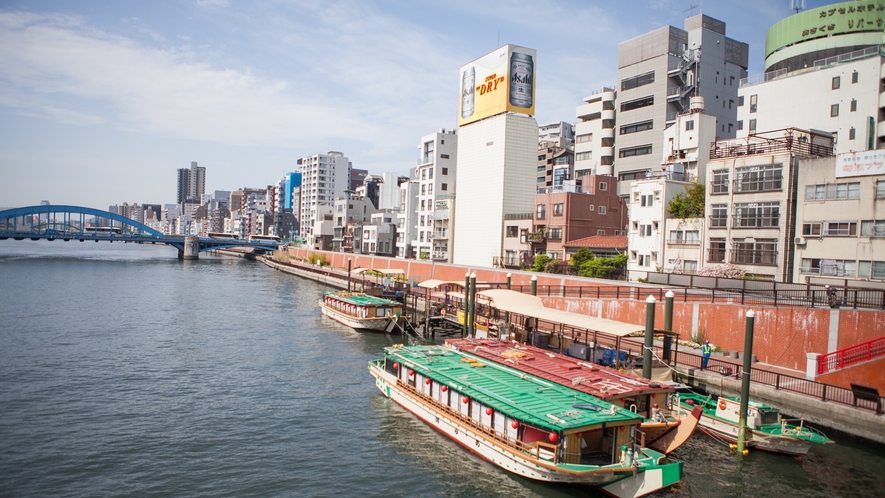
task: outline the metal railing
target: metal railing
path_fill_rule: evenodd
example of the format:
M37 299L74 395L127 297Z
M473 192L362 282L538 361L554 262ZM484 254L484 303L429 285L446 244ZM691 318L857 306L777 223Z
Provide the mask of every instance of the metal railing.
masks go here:
M839 369L885 355L885 336L879 338L826 354L819 357L818 362L818 375Z

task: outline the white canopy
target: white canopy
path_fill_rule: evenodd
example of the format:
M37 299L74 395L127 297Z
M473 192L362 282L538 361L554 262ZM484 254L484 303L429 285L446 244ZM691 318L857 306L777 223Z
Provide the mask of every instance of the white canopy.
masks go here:
M545 307L540 297L504 289L495 289L478 292L482 296L491 300L491 305L497 309L532 317L547 321L563 324L588 330L601 332L621 337L646 330L644 326L612 320L593 317L582 314L563 311Z

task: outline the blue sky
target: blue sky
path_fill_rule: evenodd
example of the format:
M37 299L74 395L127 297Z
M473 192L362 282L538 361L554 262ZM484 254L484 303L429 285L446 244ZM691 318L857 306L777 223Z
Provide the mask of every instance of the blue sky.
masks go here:
M0 5L0 207L32 205L42 200L101 208L120 203L174 203L176 170L196 161L207 168L207 191L267 186L294 169L297 158L334 149L345 153L357 168L405 173L417 162L419 137L456 124L460 66L508 42L537 49L537 122L574 121L575 109L585 96L604 85L615 85L618 43L668 24L682 27L690 2L665 0L608 2L568 1L282 1L242 2L233 0L115 1L4 0ZM765 30L791 13L789 0L700 1L704 13L726 22L729 37L750 43L750 75L761 73ZM808 0L808 8L834 3Z

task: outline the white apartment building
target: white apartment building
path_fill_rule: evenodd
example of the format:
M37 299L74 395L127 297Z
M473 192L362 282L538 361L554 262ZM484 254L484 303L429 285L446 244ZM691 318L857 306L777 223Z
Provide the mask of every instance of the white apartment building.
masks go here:
M574 169L576 178L587 175L613 175L614 158L616 93L614 89L604 88L584 98L584 103L578 106L576 110L576 116L579 121L575 125L575 158Z
M827 59L812 61L808 68L799 69L788 73L784 70L767 73L742 82L739 94L738 120L739 136L744 137L755 133L797 126L834 133L836 153L871 150L885 146L885 92L882 87L885 70L885 60L878 47L869 47Z
M454 225L451 207L454 200L458 145L458 137L455 130L442 130L422 137L419 147L418 165L412 178L417 182L418 197L417 202L418 209L416 230L417 239L412 242L413 254L419 259L432 259L442 261L451 261L449 249L452 245L453 234L451 229Z
M805 282L842 284L847 280L885 280L885 165L885 149L865 152L841 154L835 157L816 158L804 160L800 163L798 179L797 226L794 242L796 254L794 266L794 282ZM846 165L856 166L849 169Z
M417 168L410 168L410 176L413 180L401 182L399 186L400 190L400 204L397 214L396 257L401 258L412 258L415 256L413 252L413 244L417 239L418 202L419 182L415 180Z
M300 214L301 236L313 235L315 221L324 221L318 214L320 206L325 206L330 211L335 199L344 196L344 192L349 188L352 164L341 152L331 151L327 154L316 154L298 159L297 164L302 175L302 181L300 193Z
M559 121L539 125L539 142L548 141L554 141L561 140L564 146L573 144L575 139L575 124Z
M825 133L794 129L786 129L757 134L743 139L733 139L716 142L707 165L707 184L705 212L709 222L704 240L705 266L729 263L742 269L748 274L759 279L793 283L795 260L795 243L797 220L797 193L794 187L800 176L800 161L807 158L833 156L832 136Z
M503 113L495 115L460 127L457 151L458 160L457 185L458 199L455 205L456 218L452 259L455 264L477 267L492 267L497 258L503 258L503 233L504 219L507 214L533 212L536 178L538 143L538 126L534 118L524 115Z
M381 175L381 181L378 187L378 200L377 207L379 210L398 209L400 201L400 191L399 189L400 175L394 173L388 172Z
M628 231L628 279L646 278L649 271L680 272L695 272L703 265L699 253L703 231L693 226L698 223L674 219L666 212L673 198L685 192L686 185L694 181L704 183L706 175L706 165L709 159L711 146L717 131L717 117L704 113L702 97L694 97L691 111L676 117L673 124L665 130L662 142L661 172L645 173L642 179L633 180L630 191L630 225Z
M702 96L706 103L706 112L717 118L718 126L716 136L720 138L736 137L738 90L741 79L746 77L748 62L748 44L726 37L726 23L701 14L685 19L684 29L667 26L618 44L618 78L620 85L617 95L617 129L614 174L619 177L619 189L622 196L630 193L630 182L646 173L660 171L659 150L665 128L673 123L678 115L689 109L690 97Z

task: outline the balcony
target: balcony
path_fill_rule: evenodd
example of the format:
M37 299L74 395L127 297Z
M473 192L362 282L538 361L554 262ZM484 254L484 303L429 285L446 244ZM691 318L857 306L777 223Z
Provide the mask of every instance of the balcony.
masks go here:
M448 252L433 251L431 255L432 260L437 261L446 261L448 258Z
M448 230L435 230L433 233L433 239L436 240L446 240L449 238L449 234Z
M744 265L777 266L777 250L768 250L735 248L732 251L731 263L735 264Z
M434 219L437 220L447 220L449 219L450 215L449 209L436 209L434 212Z
M674 238L672 239L668 239L667 242L668 245L681 246L699 246L701 241L698 239L688 239Z
M709 219L709 228L714 229L727 228L727 223L728 219L727 216L721 217L713 217L712 215Z
M425 155L417 160L417 164L420 165L428 164L433 162L434 155Z

